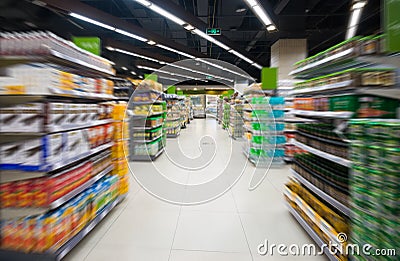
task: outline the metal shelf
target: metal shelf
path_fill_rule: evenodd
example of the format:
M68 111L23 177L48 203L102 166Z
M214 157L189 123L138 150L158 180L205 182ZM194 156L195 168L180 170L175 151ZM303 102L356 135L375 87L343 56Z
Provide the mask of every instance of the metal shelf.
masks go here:
M88 93L70 90L62 90L54 88L51 88L52 93L44 94L0 94L0 107L7 107L18 104L37 102L42 101L48 99L77 99L98 100L113 100L119 98L112 95L102 94Z
M88 223L85 227L69 240L59 248L53 252L48 251L44 253L30 253L20 252L8 250L0 250L0 256L6 260L23 261L35 260L48 261L59 261L64 257L76 246L112 211L124 198L124 196L120 196L113 201L105 206L96 216L92 221Z
M387 88L379 87L372 87L368 88L361 88L356 90L356 93L361 94L365 94L383 97L395 99L400 99L400 88L398 87L385 87ZM400 58L400 57L398 58L399 60Z
M44 213L50 210L55 209L78 195L88 188L107 174L113 170L113 166L109 166L104 170L99 173L93 177L85 183L63 196L54 201L47 206L43 207L37 207L15 208L1 208L1 219L8 219L21 217L31 215L36 215Z
M306 94L315 93L317 92L319 94L323 92L328 92L332 91L341 90L344 88L349 88L354 89L354 87L351 87L351 85L353 81L351 80L347 80L349 81L345 81L337 83L329 84L321 86L316 87L304 88L296 90L291 91L290 94L291 95L297 95Z
M326 159L330 160L336 163L347 167L351 167L352 162L349 160L330 154L314 148L306 145L297 141L294 141L293 143L294 145L307 151L314 154Z
M131 141L135 143L147 143L155 141L161 138L162 136L162 134L150 140L140 139L132 139Z
M299 130L298 129L298 134L305 136L312 139L318 140L325 143L328 143L340 146L349 146L349 143L344 141L338 141L324 138L316 136L303 132Z
M0 61L0 65L5 65L21 63L30 62L43 62L48 61L74 69L81 74L92 75L112 76L116 74L111 70L113 69L108 70L88 63L69 56L54 50L48 47L48 53L43 55L7 55L1 56ZM105 61L107 59L101 58Z
M48 133L62 132L66 131L70 131L80 129L88 128L102 125L109 124L114 122L114 120L110 119L107 119L103 120L99 120L93 121L89 123L83 124L67 124L60 127L44 127L47 129Z
M287 203L286 204L289 211L297 221L315 242L316 242L320 249L323 249L324 252L330 261L337 261L340 260L330 253L329 248L325 247L321 247L326 244L319 236L311 227L301 216L294 208Z
M154 156L150 155L131 155L130 160L133 161L153 161L157 158L164 152L164 148L163 148L157 152Z
M332 111L317 111L297 110L292 110L293 114L303 117L311 117L326 118L345 119L349 119L353 116L354 112L347 111L341 112L343 111L338 112Z
M290 72L289 75L293 75L297 76L301 74L306 74L306 72L317 70L319 71L322 76L322 74L326 74L330 73L325 69L328 67L333 64L346 59L351 58L348 56L350 56L354 53L355 49L356 48L350 48L348 49L340 52L325 58L321 60L317 61L314 62L301 67Z
M135 119L141 119L150 117L155 116L161 115L165 113L163 112L158 112L156 113L155 113L147 115L141 115L133 114L131 117Z
M180 134L180 132L176 134L167 134L167 138L177 138Z
M292 169L291 171L296 179L302 184L319 196L342 213L347 216L350 216L351 210L345 205L329 195L317 187L309 181Z
M158 104L164 102L161 100L150 100L152 101L136 102L133 101L129 104L133 106L147 105ZM134 95L131 96L134 97Z
M160 124L155 126L147 127L132 127L133 130L136 130L143 131L155 129L160 127L163 126L163 123Z
M297 132L297 130L289 129L284 129L283 133L284 132Z

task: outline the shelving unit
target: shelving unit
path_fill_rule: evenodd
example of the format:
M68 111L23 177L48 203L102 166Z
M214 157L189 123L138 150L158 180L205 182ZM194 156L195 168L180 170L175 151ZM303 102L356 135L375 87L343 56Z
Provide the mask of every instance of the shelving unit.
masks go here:
M0 256L8 260L60 260L82 240L123 198L127 192L126 181L117 167L112 163L114 155L111 149L115 144L115 122L118 118L112 81L100 77L109 77L114 74L111 63L105 59L89 53L50 33L41 33L49 36L45 41L50 41L59 49L51 49L45 45L41 46L38 55L31 51L32 55L0 55L0 65L9 78L19 82L22 88L19 94L5 93L0 94L0 110L12 112L12 108L35 108L35 110L18 110L19 116L24 115L31 121L23 127L15 122L9 124L10 129L15 123L15 128L9 131L3 128L0 133L0 142L2 150L12 147L17 149L1 159L0 166L2 170L0 174L2 197L1 214L1 230L5 232L0 239ZM40 77L45 83L50 74L45 70L58 70L58 74L53 75L52 81L57 82L36 89L30 86L31 82L22 77L19 71L33 62L37 63L31 77ZM29 245L24 244L18 239L11 236L9 226L17 227L23 225L24 220L30 220L33 225L31 233L24 234L24 240L29 240ZM55 226L55 222L64 222L64 226L56 234L49 228ZM57 241L46 241L46 245L41 244L40 239L32 235L40 235L42 241L57 237ZM47 63L60 65L62 69L52 69ZM88 206L80 209L73 208L74 203ZM72 215L79 216L74 222L78 222L73 225ZM31 38L28 47L36 45ZM65 121L55 121L61 116ZM94 206L94 201L104 197ZM18 194L12 188L19 187ZM74 114L80 118L75 122ZM18 154L13 161L12 154ZM29 38L17 40L24 42ZM46 227L43 222L48 222ZM57 85L58 81L63 84Z
M184 100L184 98L174 94L168 94L170 95L164 97L167 103L167 113L165 123L166 132L167 138L177 138L180 134L181 129L182 127L182 123L184 120L184 114L182 113L183 109L182 107L182 103Z
M251 162L259 167L268 167L270 164L275 165L283 164L284 158L284 147L286 140L283 134L284 126L283 120L284 118L284 111L282 107L284 101L283 97L265 97L262 95L255 95L253 94L250 96L245 97L249 103L244 105L244 121L245 137L246 141L243 147L244 154L246 155Z
M166 102L161 100L162 96L161 93L150 88L144 89L139 84L139 88L132 94L133 101L128 106L133 109L133 114L130 118L130 138L131 136L130 145L130 161L153 161L164 151L166 130ZM147 100L138 101L139 99L143 99L143 97L147 97Z
M353 229L357 210L354 206L354 186L359 178L355 181L354 170L361 163L353 162L353 157L348 156L349 159L337 156L350 151L349 147L355 145L348 140L346 133L346 122L359 115L373 115L372 110L368 110L368 105L360 103L373 101L373 96L392 98L400 98L398 75L393 87L389 80L396 71L391 65L399 67L399 62L392 58L399 55L389 56L384 54L374 55L362 55L364 42L373 39L356 37L303 61L301 66L290 73L296 78L309 80L299 83L299 88L289 92L296 97L294 103L300 97L298 101L301 109L294 109L293 114L301 118L315 120L306 124L299 125L295 137L307 143L295 141L294 145L306 153L296 156L292 172L295 179L301 184L303 188L317 195L333 211L341 217L345 217L349 220L347 225L350 229L349 235L351 236L348 242L354 243L354 233ZM289 211L319 246L325 242L292 206L288 205ZM382 70L386 75L385 82L377 81L370 86L366 83L369 75L378 75L377 71L383 75ZM330 260L338 260L327 251L325 253ZM358 216L357 222L367 222ZM392 107L383 112L390 114ZM359 186L366 190L365 182ZM333 164L338 164L335 168L330 165L329 160ZM362 198L361 202L373 200ZM359 151L361 157L368 157ZM387 103L383 100L379 100L380 104ZM325 151L332 151L337 155L334 155ZM351 103L354 100L362 105ZM328 161L318 164L323 159ZM353 173L349 175L351 168L353 168ZM309 165L305 168L304 162ZM363 81L363 86L358 84ZM359 95L364 95L358 100ZM354 135L354 130L349 134ZM362 112L357 108L363 108Z

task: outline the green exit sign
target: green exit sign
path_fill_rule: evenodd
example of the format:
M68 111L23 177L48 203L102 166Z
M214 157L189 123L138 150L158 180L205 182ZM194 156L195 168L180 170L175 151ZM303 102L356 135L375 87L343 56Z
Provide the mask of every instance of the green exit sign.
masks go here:
M207 28L206 33L209 35L221 35L221 29L219 28Z

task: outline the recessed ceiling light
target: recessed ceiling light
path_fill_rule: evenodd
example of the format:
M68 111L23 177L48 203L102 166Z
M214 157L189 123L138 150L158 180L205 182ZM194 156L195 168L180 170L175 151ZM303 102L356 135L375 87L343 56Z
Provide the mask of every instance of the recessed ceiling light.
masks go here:
M239 8L234 11L237 13L239 13L244 12L248 9L244 8Z
M127 71L128 69L128 68L123 66L122 68L121 66L121 69Z
M143 76L139 76L140 79L143 79Z
M156 45L156 42L155 41L149 40L147 43L150 45Z
M199 90L196 88L194 88L194 90Z
M131 72L132 75L136 75L136 72L132 71Z
M196 29L195 28L195 27L189 24L188 24L184 26L185 29L189 31Z

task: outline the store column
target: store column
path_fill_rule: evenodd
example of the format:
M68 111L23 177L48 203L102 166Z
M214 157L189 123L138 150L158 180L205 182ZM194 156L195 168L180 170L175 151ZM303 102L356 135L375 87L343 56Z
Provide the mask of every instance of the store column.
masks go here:
M271 67L278 67L278 81L285 80L292 80L293 78L289 74L293 69L293 64L298 61L307 58L307 39L281 39L272 45L271 50Z

